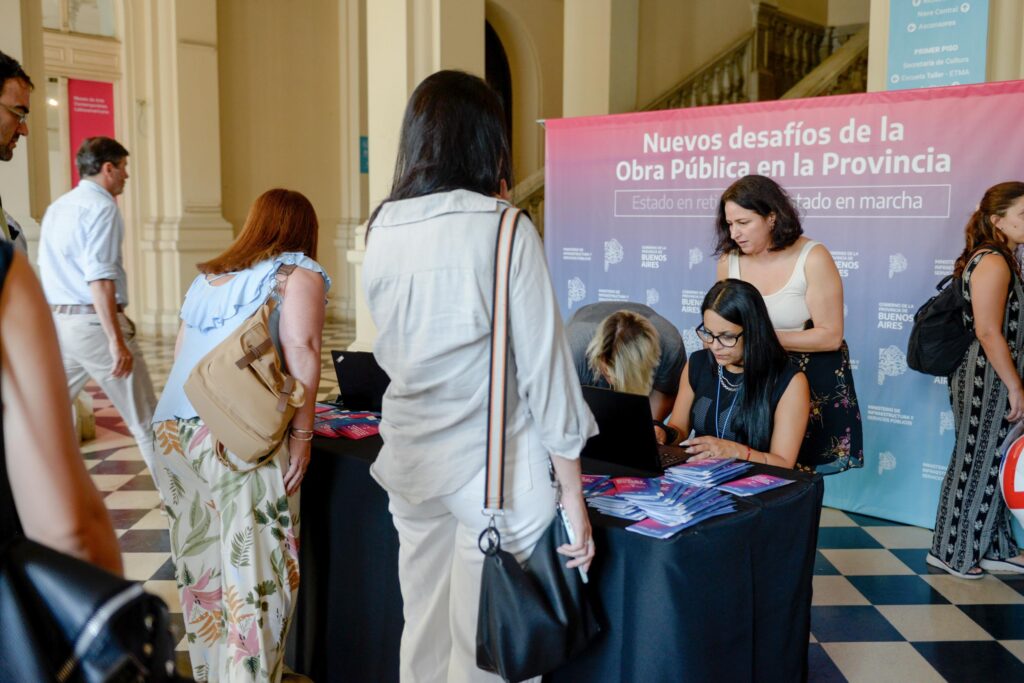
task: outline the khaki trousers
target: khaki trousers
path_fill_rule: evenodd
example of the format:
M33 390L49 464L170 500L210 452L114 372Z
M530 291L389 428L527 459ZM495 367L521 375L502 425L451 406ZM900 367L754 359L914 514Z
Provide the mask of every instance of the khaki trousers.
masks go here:
M390 508L399 537L399 576L404 604L405 624L401 640L400 679L403 683L495 683L501 678L476 667L476 630L483 555L477 545L478 537L489 521L482 513L485 473L482 471L456 493L414 504L394 493L389 493ZM496 519L503 547L524 562L555 515L555 490L551 485L546 457L513 469L512 482L506 481L506 514Z
M122 417L138 445L141 455L155 478L158 472L154 467L154 442L151 422L156 404L156 400L145 361L137 345L133 327L124 315L119 313L117 318L127 345L133 357L133 371L128 377L111 378L114 363L109 351L109 343L97 314L53 314L71 401L75 399L90 378L97 382Z

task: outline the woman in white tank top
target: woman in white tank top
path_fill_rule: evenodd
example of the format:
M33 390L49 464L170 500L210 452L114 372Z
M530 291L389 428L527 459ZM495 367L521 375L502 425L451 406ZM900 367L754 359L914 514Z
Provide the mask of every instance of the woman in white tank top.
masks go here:
M786 192L769 177L750 175L739 179L723 193L718 208L716 224L718 262L717 279L734 278L749 282L761 292L780 341L795 363L807 374L811 387L811 412L807 435L798 460L798 465L827 474L863 465L863 453L861 421L846 344L843 339L844 311L842 281L830 254L823 245L804 236L797 212Z

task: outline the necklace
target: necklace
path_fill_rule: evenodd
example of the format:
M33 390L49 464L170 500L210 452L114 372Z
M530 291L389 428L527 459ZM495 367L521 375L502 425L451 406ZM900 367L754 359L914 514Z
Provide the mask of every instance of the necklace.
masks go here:
M730 381L725 375L722 366L718 366L718 377L720 386L731 392L736 392L743 384L743 377L741 377L735 382Z
M718 417L720 413L720 405L719 407L721 388L725 385L723 371L720 365L718 370L720 382L716 389L715 411L714 415L716 436L720 439L726 434L728 434L728 425L734 408L740 392L738 390L742 385L742 380L736 384L735 392L731 403L727 411L721 428L719 428Z

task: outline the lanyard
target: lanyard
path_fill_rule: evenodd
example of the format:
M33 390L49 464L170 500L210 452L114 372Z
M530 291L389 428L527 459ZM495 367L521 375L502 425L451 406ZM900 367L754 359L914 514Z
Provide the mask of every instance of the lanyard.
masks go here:
M738 388L735 393L732 401L728 409L723 423L720 430L718 421L719 411L719 404L721 388L721 377L723 371L721 365L718 368L718 379L716 391L715 412L714 418L716 434L717 438L722 439L724 434L726 434L731 415L742 387Z

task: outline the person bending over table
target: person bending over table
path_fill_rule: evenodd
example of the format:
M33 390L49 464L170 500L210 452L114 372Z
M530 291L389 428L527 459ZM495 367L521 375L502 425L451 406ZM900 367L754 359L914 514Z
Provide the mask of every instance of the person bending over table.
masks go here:
M762 297L752 285L736 279L727 279L715 283L702 302L702 323L695 330L707 347L692 354L683 371L679 393L668 424L678 435L695 434L682 443L693 460L728 457L788 468L794 468L807 425L810 403L807 379L790 361L773 329Z
M862 424L844 332L843 282L828 250L820 243L804 237L797 211L785 190L769 177L749 174L733 183L721 196L716 221L717 279L734 278L751 283L761 294L780 343L798 369L805 373L811 389L809 421L798 459L799 466L825 475L863 466Z
M600 302L581 307L565 325L580 384L612 389L619 392L649 395L652 414L655 420L662 421L669 413L676 398L681 372L687 357L682 337L676 327L649 307L641 304L625 302Z

